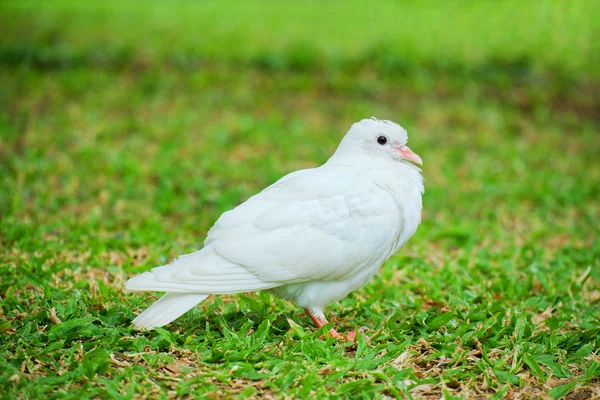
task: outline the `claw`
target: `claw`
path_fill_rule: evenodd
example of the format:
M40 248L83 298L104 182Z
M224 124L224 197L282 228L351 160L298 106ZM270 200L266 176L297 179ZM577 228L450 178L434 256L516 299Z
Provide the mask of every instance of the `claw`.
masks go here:
M338 332L333 329L330 329L329 333L329 337L335 338L343 342L355 342L356 340L356 331L352 330L347 333L348 334L343 334Z
M321 308L304 308L304 310L307 314L313 321L318 328L325 326L328 322L323 313ZM331 328L328 333L329 337L337 339L344 342L356 342L356 333L354 330L350 331L346 334L342 334ZM325 335L321 335L321 339L325 339Z

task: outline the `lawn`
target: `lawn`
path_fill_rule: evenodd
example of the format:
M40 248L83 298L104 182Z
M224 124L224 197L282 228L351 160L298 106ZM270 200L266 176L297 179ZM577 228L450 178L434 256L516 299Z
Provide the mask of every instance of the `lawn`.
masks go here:
M372 398L554 398L583 399L600 395L600 78L599 1L457 2L301 2L211 2L178 1L170 3L76 2L54 1L0 2L0 398L173 398L177 397ZM409 130L411 148L422 156L426 189L422 224L410 242L386 263L370 283L325 311L340 330L359 329L357 344L324 340L299 308L263 292L213 297L162 330L140 333L129 322L159 294L124 292L125 279L199 248L216 218L288 172L324 163L352 122L372 116L395 120Z

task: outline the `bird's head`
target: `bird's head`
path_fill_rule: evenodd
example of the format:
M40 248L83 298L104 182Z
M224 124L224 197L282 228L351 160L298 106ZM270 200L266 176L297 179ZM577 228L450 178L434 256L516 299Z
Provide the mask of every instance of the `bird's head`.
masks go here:
M408 136L406 130L399 125L391 121L372 119L364 119L352 125L352 126L341 142L336 153L341 154L354 154L358 151L364 154L371 156L399 161L406 160L416 164L422 165L422 159L407 146Z

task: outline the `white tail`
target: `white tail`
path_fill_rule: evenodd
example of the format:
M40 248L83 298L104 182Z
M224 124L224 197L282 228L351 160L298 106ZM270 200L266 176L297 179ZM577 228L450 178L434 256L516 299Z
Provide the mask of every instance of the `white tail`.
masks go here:
M153 329L167 324L173 321L198 304L210 295L205 294L191 293L166 293L159 299L134 319L132 323L138 329Z

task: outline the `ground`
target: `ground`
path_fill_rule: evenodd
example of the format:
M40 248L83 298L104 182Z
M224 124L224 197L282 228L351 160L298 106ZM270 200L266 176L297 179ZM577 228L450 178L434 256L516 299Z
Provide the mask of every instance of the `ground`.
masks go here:
M119 2L1 2L3 32L0 38L0 352L0 398L334 397L345 398L588 398L600 395L600 202L600 96L598 3L549 1L431 5L385 2L371 5L333 0L327 3L205 2L123 4ZM328 158L351 123L370 116L395 120L409 130L411 148L423 158L426 189L422 224L408 244L389 260L369 284L325 311L340 330L359 329L356 345L323 339L299 308L263 292L213 297L165 328L141 334L130 327L130 321L159 295L124 292L125 279L199 247L218 216L290 171L317 166Z

